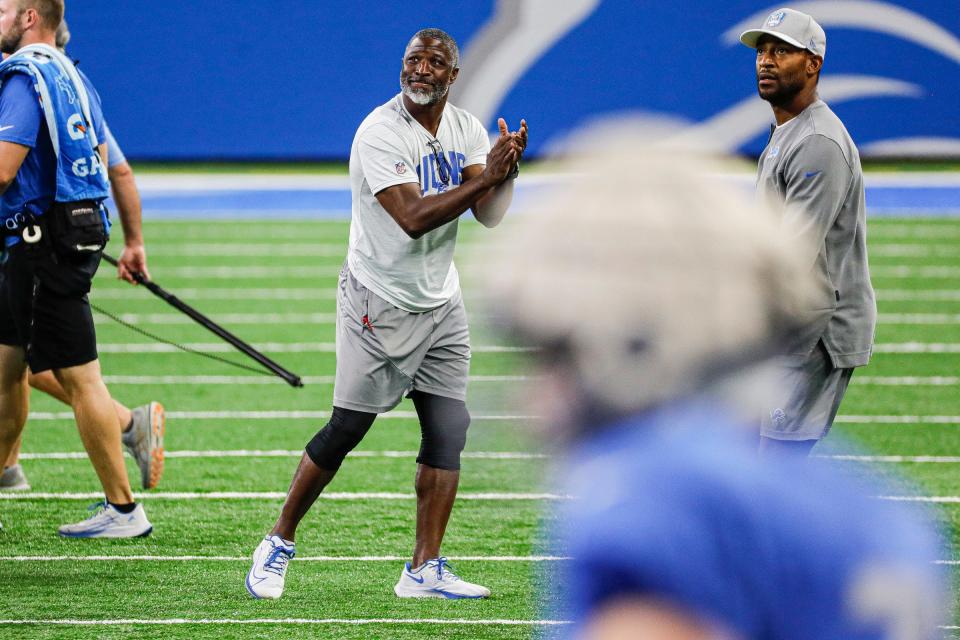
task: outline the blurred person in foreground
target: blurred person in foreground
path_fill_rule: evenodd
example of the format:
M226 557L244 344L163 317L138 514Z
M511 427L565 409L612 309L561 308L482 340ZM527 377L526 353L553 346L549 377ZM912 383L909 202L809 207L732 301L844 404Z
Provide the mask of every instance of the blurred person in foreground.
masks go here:
M804 265L815 277L817 296L797 312L798 326L794 337L786 344L776 373L784 380L784 395L770 398L763 410L761 449L765 451L792 450L808 453L830 430L855 369L868 364L872 350L877 311L867 259L865 199L863 177L858 150L842 122L817 95L818 82L826 54L826 33L811 16L785 7L770 14L761 25L740 35L741 43L756 50L756 76L759 96L770 104L776 123L758 163L757 193L793 227L788 233L802 251Z
M935 638L946 607L945 581L932 561L940 556L935 527L900 503L871 499L884 489L864 486L839 469L798 455L757 456L755 404L766 398L764 360L778 350L816 289L799 248L785 238L774 220L704 174L700 157L660 149L622 127L615 136L589 135L597 146L570 169L571 181L492 244L476 249L501 323L525 344L539 347L536 407L553 442L566 441L568 455L558 464L569 500L560 507L556 553L573 557L557 571L558 617L574 621L568 635L578 638L839 640L923 640Z
M142 273L148 280L147 260L142 231L142 217L140 196L132 170L108 126L104 121L105 140L108 150L108 175L111 191L123 229L124 247L118 260L118 277L136 285L133 273ZM142 488L151 489L157 486L163 473L164 461L163 437L165 430L165 412L161 403L154 401L132 409L113 398L114 406L122 429L121 440L140 470ZM0 491L26 491L32 488L19 460L22 443L22 434L13 447L0 473ZM51 370L36 373L28 371L28 385L41 391L70 406L69 397ZM71 36L67 22L64 18L55 33L55 47L64 53Z

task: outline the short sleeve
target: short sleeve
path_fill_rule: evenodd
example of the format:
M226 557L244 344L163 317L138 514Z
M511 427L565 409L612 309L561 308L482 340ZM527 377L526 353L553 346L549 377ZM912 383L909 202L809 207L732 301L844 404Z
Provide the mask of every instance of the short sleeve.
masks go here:
M108 125L104 121L104 130L105 136L102 141L108 145L108 167L112 168L127 161L121 148L114 137L111 130Z
M36 146L42 120L42 114L38 96L33 86L33 79L28 75L21 73L13 73L7 77L0 90L0 141L11 142L32 148Z
M419 184L416 161L412 156L406 144L400 135L386 125L375 125L361 132L357 147L358 156L364 177L374 195L391 186L409 183Z
M479 165L485 165L487 156L491 148L489 135L479 120L474 116L468 114L466 136L468 147L464 166Z

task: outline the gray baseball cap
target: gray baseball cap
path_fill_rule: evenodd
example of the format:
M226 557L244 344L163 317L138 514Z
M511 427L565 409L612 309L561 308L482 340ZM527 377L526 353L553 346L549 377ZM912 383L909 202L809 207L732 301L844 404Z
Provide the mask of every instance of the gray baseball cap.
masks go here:
M748 30L740 34L740 41L745 45L751 48L755 48L760 37L764 35L770 35L802 49L805 49L825 59L826 45L826 36L824 30L810 15L788 8L781 8L770 14L759 28Z

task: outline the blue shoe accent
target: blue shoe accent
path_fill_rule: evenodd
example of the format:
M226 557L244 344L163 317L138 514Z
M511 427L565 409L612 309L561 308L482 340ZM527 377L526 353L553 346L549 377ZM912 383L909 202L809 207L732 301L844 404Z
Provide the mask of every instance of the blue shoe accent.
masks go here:
M248 572L245 581L245 586L247 590L251 597L255 599L261 599L252 589L250 582L250 572Z
M78 539L94 537L106 529L97 529L99 530L87 531L80 533L70 533L58 532L61 537Z
M485 596L472 596L466 595L456 594L439 589L433 589L434 592L441 594L444 598L449 599L483 599Z

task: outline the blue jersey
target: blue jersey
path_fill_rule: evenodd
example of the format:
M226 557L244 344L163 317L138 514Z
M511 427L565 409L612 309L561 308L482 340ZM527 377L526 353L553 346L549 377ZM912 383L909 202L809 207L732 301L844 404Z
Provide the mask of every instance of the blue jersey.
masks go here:
M23 72L10 75L0 88L0 140L31 147L14 181L0 198L0 219L5 220L17 213L28 211L40 216L53 204L56 193L56 176L57 162L47 125L32 78ZM99 140L105 140L104 123L100 98L86 76L80 74L89 95L91 119Z
M744 638L758 640L887 640L894 637L937 638L938 606L945 602L945 578L933 563L939 556L941 543L929 523L906 506L869 497L883 490L867 489L836 466L801 458L760 458L754 431L723 424L723 412L714 407L692 405L641 416L593 437L576 451L569 474L571 494L583 496L563 506L560 550L576 558L563 569L564 613L581 623L596 606L617 597L646 597L666 602ZM926 618L925 631L912 635L890 635L900 622Z

